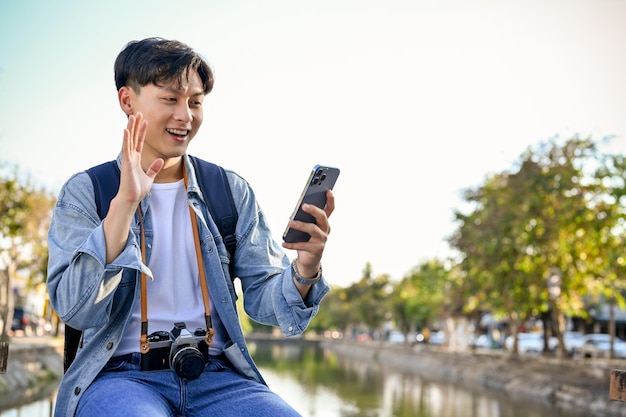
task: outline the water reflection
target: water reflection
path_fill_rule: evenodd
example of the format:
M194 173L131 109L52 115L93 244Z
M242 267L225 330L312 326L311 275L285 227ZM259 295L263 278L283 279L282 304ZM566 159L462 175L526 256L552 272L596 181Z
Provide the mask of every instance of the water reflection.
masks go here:
M379 363L339 356L332 351L317 346L282 343L261 342L250 344L251 351L270 387L287 401L305 417L566 417L584 417L584 413L560 410L550 406L512 398L476 387L470 389L425 379L383 366ZM55 395L49 394L45 399L23 406L0 412L0 417L51 417Z
M52 417L58 383L52 383L42 389L38 392L24 392L21 398L16 397L15 395L10 398L0 398L0 417Z
M312 346L304 347L286 345L257 343L251 345L256 360L271 387L288 401L305 417L566 417L584 417L584 413L560 410L549 405L514 399L504 394L499 394L479 388L460 388L450 384L427 380L371 362L338 356L330 350Z
M52 397L37 401L0 412L0 417L53 417L54 397L53 395Z

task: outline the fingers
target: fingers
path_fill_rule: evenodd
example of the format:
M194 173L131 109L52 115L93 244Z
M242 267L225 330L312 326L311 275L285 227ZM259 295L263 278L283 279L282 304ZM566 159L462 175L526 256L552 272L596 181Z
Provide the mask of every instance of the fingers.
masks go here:
M128 117L127 126L124 130L123 143L123 150L128 156L132 152L136 151L141 152L141 151L145 137L145 133L147 129L147 122L143 120L143 116L140 112L135 115L131 115Z
M146 173L150 178L154 179L156 176L160 171L164 165L164 160L160 158L159 158L152 162Z
M143 148L143 145L145 141L148 124L148 122L143 119L143 115L140 113L138 113L137 123L139 124L137 131L136 141L137 139L136 148L137 152L141 152Z
M330 225L328 219L334 210L335 208L335 198L333 192L329 190L327 192L327 202L323 210L311 204L303 204L301 209L305 212L312 215L315 219L316 223L309 223L297 221L292 221L291 226L296 229L310 234L312 237L311 241L315 237L324 242L325 242L330 231Z
M135 115L130 115L128 119L127 127L125 131L125 138L126 136L126 132L128 132L129 146L129 150L134 151L141 152L146 135L147 129L147 122L144 118L142 113L139 112Z
M148 121L144 117L142 113L136 113L128 117L127 125L124 131L120 185L118 193L125 201L136 203L142 200L149 192L156 177L162 169L165 161L161 158L157 158L151 162L144 172L143 156L143 148L147 135Z
M122 153L122 159L128 162L132 161L130 165L141 164L141 155L146 137L148 124L142 113L138 112L137 114L129 115L126 128L124 130ZM161 168L157 166L155 171L158 172Z
M323 210L313 205L303 205L303 211L304 211L312 215L316 220L317 225L326 235L330 233L330 227L328 219L333 212L335 208L335 199L334 195L331 190L327 190L326 194L327 200L326 204ZM311 224L314 228L316 225ZM308 233L308 230L303 230Z
M308 253L308 256L315 262L321 258L330 230L330 226L327 218L334 209L335 203L334 196L330 192L326 207L322 209L310 204L305 204L301 207L303 211L312 215L315 219L317 223L309 223L298 221L292 221L289 226L303 232L307 233L312 237L306 242L297 242L291 243L283 242L282 246L287 249L297 250L301 253Z
M326 197L327 195L327 202L325 207L326 217L330 217L335 208L335 197L331 190L327 190Z

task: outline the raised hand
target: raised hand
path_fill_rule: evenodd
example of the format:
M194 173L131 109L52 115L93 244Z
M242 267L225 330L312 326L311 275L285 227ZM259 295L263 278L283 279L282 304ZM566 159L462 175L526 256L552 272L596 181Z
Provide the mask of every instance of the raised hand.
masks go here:
M152 162L145 172L142 165L142 153L146 135L148 123L143 117L142 113L129 116L127 127L124 131L122 151L122 166L120 188L118 194L124 200L131 204L137 204L147 195L151 188L155 177L164 165L163 159L158 158Z

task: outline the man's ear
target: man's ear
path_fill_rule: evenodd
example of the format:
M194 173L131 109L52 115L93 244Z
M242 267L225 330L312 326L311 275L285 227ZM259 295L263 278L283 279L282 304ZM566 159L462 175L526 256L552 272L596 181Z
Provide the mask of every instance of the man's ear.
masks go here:
M118 91L118 97L119 103L121 108L127 116L134 114L133 103L134 95L134 91L130 88L126 86L122 86Z

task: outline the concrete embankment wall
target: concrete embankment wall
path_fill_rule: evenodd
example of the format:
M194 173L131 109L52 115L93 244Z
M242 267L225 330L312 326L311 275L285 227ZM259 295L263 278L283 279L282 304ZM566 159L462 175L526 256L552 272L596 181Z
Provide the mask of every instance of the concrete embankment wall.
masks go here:
M62 341L50 341L43 343L25 343L21 342L9 344L9 355L5 374L0 375L0 401L1 409L5 409L28 403L46 397L54 392L63 373L62 358Z
M538 356L522 356L512 357L507 352L490 351L461 353L442 350L425 346L413 347L382 345L375 343L360 344L356 343L325 342L321 345L352 359L374 361L383 365L429 379L450 383L470 388L479 386L495 391L503 392L515 398L526 398L530 401L542 401L549 404L553 404L565 410L574 409L587 412L590 416L615 417L626 417L626 403L610 401L609 396L610 373L612 369L626 369L626 361L595 361L572 359L560 359Z

